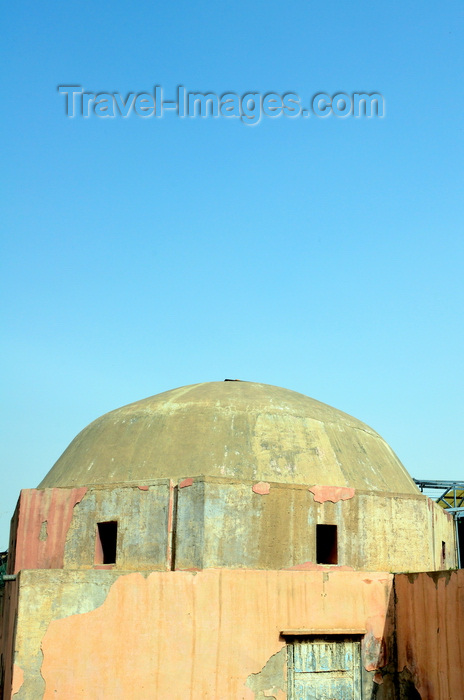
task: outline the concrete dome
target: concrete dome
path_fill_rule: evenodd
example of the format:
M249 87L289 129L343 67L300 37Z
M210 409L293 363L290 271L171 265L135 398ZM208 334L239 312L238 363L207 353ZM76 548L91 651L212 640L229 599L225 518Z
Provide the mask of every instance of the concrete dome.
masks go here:
M417 493L418 489L388 444L367 425L342 412L299 393L270 385L236 381L197 384L179 388L124 406L100 417L78 434L38 487L70 487L86 485L147 482L160 478L177 479L190 476L226 477L241 480L348 486L363 490Z

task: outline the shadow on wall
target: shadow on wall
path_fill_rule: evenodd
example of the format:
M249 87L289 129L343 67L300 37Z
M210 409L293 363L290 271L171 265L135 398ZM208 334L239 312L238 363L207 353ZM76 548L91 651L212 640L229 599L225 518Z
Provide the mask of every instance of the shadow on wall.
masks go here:
M464 617L464 569L447 571L407 574L395 574L391 591L384 635L387 644L385 662L376 675L378 683L372 697L378 700L457 700L463 696L463 681L464 635L461 624Z

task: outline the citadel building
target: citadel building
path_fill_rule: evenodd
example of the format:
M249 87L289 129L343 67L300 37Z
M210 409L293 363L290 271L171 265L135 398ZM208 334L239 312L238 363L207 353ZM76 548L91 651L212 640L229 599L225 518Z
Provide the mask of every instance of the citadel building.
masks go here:
M374 430L351 416L293 391L256 383L224 381L182 387L120 408L97 419L77 436L36 489L22 490L12 522L3 609L2 670L3 700L259 700L404 700L462 700L464 576L458 566L453 516L422 494L392 450Z

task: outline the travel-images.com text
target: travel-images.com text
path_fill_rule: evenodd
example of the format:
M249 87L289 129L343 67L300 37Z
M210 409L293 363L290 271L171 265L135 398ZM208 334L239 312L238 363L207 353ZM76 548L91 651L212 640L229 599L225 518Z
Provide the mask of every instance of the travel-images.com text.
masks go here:
M70 118L78 117L87 118L94 116L100 118L127 118L132 115L142 118L163 117L166 112L171 112L180 118L211 117L239 118L244 124L255 125L264 117L274 118L284 116L291 118L315 116L323 119L332 115L339 118L353 117L382 118L385 114L385 100L380 93L338 93L331 96L326 93L317 93L310 99L310 107L303 107L299 96L293 92L284 94L249 92L242 95L230 92L219 95L213 93L189 92L182 86L177 87L177 99L172 101L163 100L163 88L156 85L153 92L128 93L125 97L120 92L88 92L78 85L62 85L57 88L59 93L64 96L66 116Z

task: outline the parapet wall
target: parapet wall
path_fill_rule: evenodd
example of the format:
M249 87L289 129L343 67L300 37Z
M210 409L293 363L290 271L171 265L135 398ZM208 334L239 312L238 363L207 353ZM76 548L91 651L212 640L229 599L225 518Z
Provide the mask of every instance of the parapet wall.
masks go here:
M291 630L355 633L363 638L362 653L364 697L370 697L375 685L375 669L386 662L382 640L392 584L392 575L355 572L246 571L209 569L201 572L164 572L120 574L114 571L22 571L19 575L19 602L14 650L13 690L6 688L4 700L100 700L140 700L145 697L161 700L257 700L266 697L287 698L287 638L281 632Z
M462 667L464 655L464 570L415 574L398 574L333 571L255 571L210 569L200 572L123 573L115 571L79 571L63 570L21 571L16 581L8 581L10 614L6 619L2 665L5 670L3 700L98 700L104 698L135 700L152 697L163 700L262 700L266 697L287 700L288 649L294 635L308 637L319 635L361 638L362 697L380 700L460 700L464 697Z
M96 487L39 489L22 491L13 523L8 573L37 568L94 569L104 564L96 555L98 522L117 521L116 561L106 566L128 571L220 568L268 569L313 568L322 563L355 570L372 571L416 571L443 570L456 566L453 518L422 494L410 495L361 491L346 487L308 486L199 477L187 477L176 484L166 479L147 484ZM336 525L337 547L336 561L321 561L317 554L317 525Z
M175 569L217 567L271 569L299 567L318 563L316 552L316 524L333 524L337 526L338 540L338 565L364 571L418 571L446 569L456 566L453 517L422 494L412 495L363 491L346 488L323 486L312 487L262 482L257 484L196 477L180 483L189 482L178 492Z

